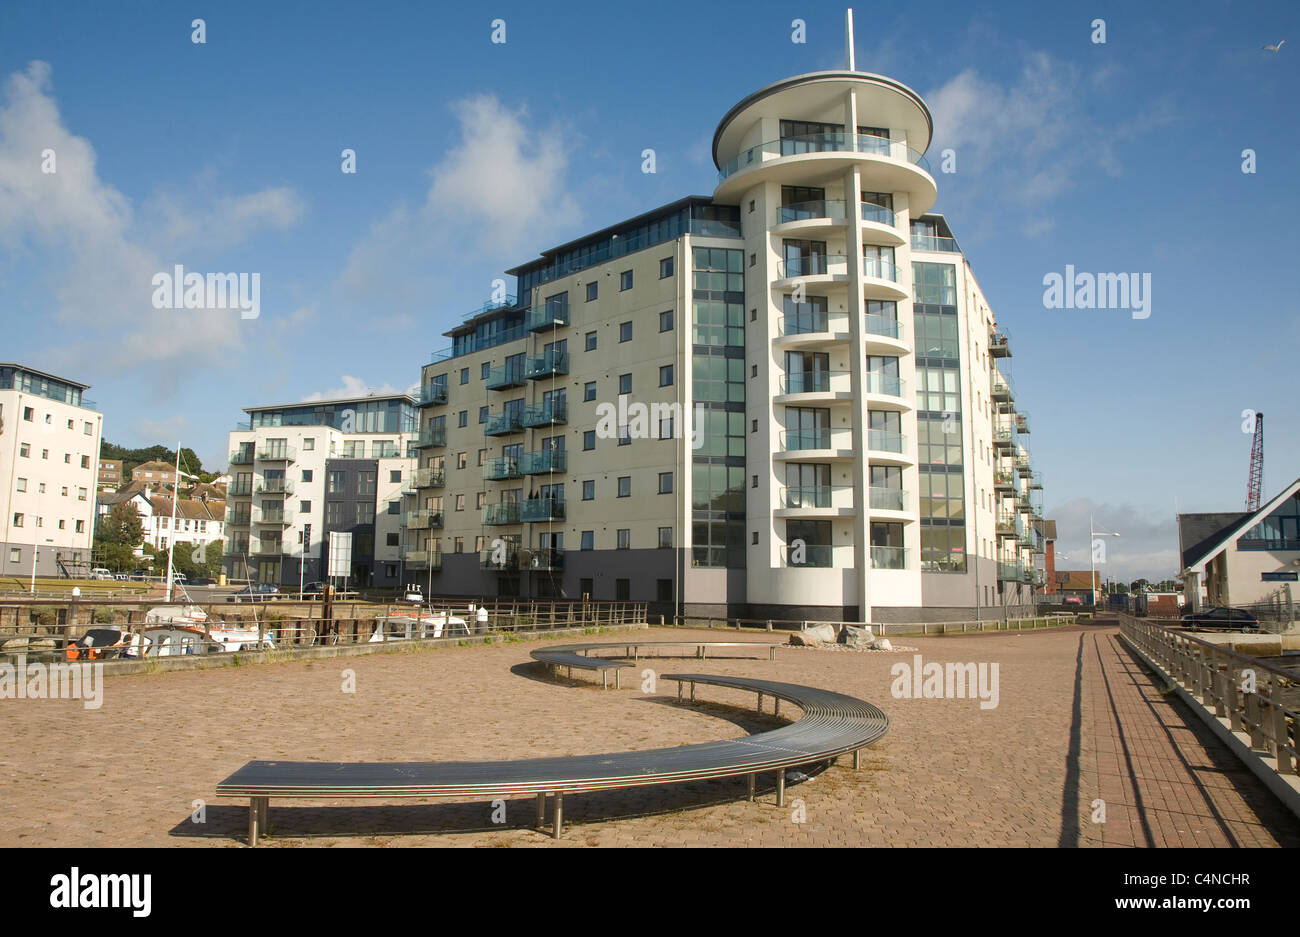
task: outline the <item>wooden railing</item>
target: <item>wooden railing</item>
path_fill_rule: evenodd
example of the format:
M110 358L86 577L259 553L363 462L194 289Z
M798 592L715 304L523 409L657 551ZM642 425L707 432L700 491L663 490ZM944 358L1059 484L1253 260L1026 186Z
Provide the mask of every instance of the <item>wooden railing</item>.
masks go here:
M1158 667L1171 684L1178 685L1218 717L1227 719L1232 730L1247 735L1252 751L1266 752L1276 759L1276 771L1284 776L1297 774L1296 720L1300 707L1300 675L1178 630L1120 613L1120 635Z

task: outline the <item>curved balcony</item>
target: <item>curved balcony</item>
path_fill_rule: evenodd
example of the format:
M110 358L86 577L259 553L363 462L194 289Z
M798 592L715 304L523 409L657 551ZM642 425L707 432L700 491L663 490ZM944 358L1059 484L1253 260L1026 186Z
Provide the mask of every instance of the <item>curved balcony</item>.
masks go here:
M899 378L874 371L867 371L865 391L868 399L880 408L899 410L911 409L906 399L907 391L906 383Z
M779 489L779 505L774 512L775 517L813 518L851 516L855 513L852 486L815 485L815 486L783 487Z
M855 165L860 168L864 187L872 191L907 192L913 214L920 215L932 208L937 196L937 187L923 155L902 142L868 134L833 132L782 138L750 147L722 165L714 197L722 201L735 201L748 188L760 183L799 184L814 176L823 178L840 175Z
M852 444L851 432L848 427L832 429L828 427L803 429L784 430L779 433L779 451L773 454L773 459L784 460L794 459L839 460L853 459L855 454Z
M878 487L869 487L869 502L872 513L881 512L903 512L907 511L908 496L905 490L901 489Z
M848 371L808 371L782 374L778 377L778 392L773 402L792 404L823 402L828 403L853 400Z
M899 355L911 354L912 350L905 340L903 323L892 317L867 313L864 317L864 332L869 351L881 351L886 354Z
M848 314L842 312L834 313L818 311L811 311L782 315L777 320L777 335L773 342L782 347L815 347L847 342L851 339Z
M903 570L908 568L908 550L902 547L880 546L870 546L871 564L872 569Z
M772 287L782 289L791 288L796 280L801 280L809 287L839 283L848 283L849 277L848 257L844 255L811 254L807 256L778 261L776 268L776 278Z
M776 222L771 230L772 234L787 237L803 235L814 237L819 236L823 237L846 225L846 203L842 200L814 200L781 206L777 209Z
M905 435L885 430L868 428L867 433L867 447L869 461L873 464L907 466L912 464L912 459L907 453Z
M904 234L898 229L896 215L892 210L873 203L863 202L860 207L862 220L863 243L877 245L900 246L907 242Z
M900 283L899 269L895 264L872 257L864 257L862 271L865 295L870 299L903 300L910 298L907 287Z
M781 548L781 560L783 566L793 568L834 568L834 546L825 544L803 544L795 546L786 546Z

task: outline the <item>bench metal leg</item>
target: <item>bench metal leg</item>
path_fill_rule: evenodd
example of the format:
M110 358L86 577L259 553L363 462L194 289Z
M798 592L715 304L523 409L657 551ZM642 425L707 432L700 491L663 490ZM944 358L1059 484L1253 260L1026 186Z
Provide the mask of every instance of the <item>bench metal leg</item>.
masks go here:
M760 715L763 711L763 695L761 692L757 694L757 710Z
M553 839L559 839L562 833L563 819L563 791L555 791L554 798Z
M774 715L779 716L780 698L776 697L774 700Z
M690 685L690 697L691 701L695 701L696 697L696 684L692 681Z
M608 671L603 669L602 670L602 685L603 689L607 689L608 687L607 683Z
M679 681L677 685L678 685L678 699L681 700L683 699L683 692L684 688L683 683Z
M748 801L753 802L755 798L756 777L754 773L747 774L748 792Z
M780 769L776 772L777 798L777 806L782 808L785 804L785 769Z
M262 836L270 835L269 812L269 797L260 798L260 832Z
M859 770L861 767L861 749L853 751L853 766L855 770Z
M774 662L775 658L775 651L776 649L774 645L769 648L769 660Z
M621 668L615 670L616 689L621 689Z
M544 792L537 793L536 812L536 825L539 830L544 826L546 796Z
M250 847L256 847L260 833L262 810L262 804L263 798L257 797L250 798L249 817L248 839Z

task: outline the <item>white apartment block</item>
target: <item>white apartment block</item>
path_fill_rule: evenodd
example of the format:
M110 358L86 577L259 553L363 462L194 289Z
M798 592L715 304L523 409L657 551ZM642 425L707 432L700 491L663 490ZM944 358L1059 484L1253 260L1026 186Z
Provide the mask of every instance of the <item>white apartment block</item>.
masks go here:
M289 586L325 579L329 532L352 533L352 553L347 575L348 586L394 588L402 585L401 552L402 493L412 482L417 419L414 399L403 394L244 408L250 419L231 432L224 569L229 577Z
M1041 479L1029 466L1027 415L1017 412L1007 374L1010 347L943 215L932 212L939 192L924 157L932 136L932 116L918 94L889 78L850 70L805 74L753 92L725 114L713 138L718 180L712 197L690 197L553 249L514 270L518 297L476 311L447 333L454 343L421 369L419 461L406 524L406 580L427 574L434 594L622 599L651 602L662 612L760 618L886 621L988 617L1032 607L1034 586L1042 584Z
M5 576L29 576L35 552L35 573L42 576L84 576L90 571L102 416L82 394L89 386L14 363L0 363L0 558Z

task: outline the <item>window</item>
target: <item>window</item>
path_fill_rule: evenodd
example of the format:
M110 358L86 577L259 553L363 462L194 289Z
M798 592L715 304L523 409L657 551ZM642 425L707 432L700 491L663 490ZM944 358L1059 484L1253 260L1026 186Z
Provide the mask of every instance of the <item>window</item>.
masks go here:
M460 452L456 454L457 469L465 469L467 464L466 452Z
M304 451L314 451L315 438L305 438L302 440Z
M489 413L489 406L483 406L479 408L478 421L479 424L483 424L488 421Z
M617 446L626 446L631 444L631 440L630 427L627 425L618 426L618 433Z
M390 532L386 534L386 545L391 547L392 546L399 546L399 534L395 532Z
M583 451L595 450L595 430L586 430L583 434Z
M490 370L490 361L485 361L481 363L481 379L485 381L489 378Z
M489 451L485 448L477 450L477 466L481 467L485 464L488 452Z
M582 500L594 500L595 496L595 484L594 480L587 480L582 482Z
M458 426L462 428L467 427L468 413L466 410L461 410L458 415Z
M631 341L633 337L633 323L630 321L620 323L620 343Z
M673 258L669 257L660 260L660 279L671 277L674 271Z
M620 291L625 291L631 289L633 286L633 271L629 270L620 273Z
M83 433L86 435L93 435L93 424L89 422L83 422Z
M25 457L25 458L30 456L30 448L29 444L25 443L21 443L19 453L20 457Z
M480 510L484 508L486 503L486 492L478 492L476 495L476 509Z
M621 498L630 497L631 491L630 476L620 476L617 480L617 497Z
M581 531L580 540L580 550L594 550L594 531L589 530ZM590 591L589 587L583 591Z
M614 581L616 586L615 593L615 599L619 601L630 601L630 579L624 578L619 578Z
M362 471L358 473L358 494L365 495L373 495L376 491L376 473L372 471Z
M76 523L75 532L80 533L85 533L85 522L79 519Z
M593 381L584 384L584 401L594 401L596 398L596 393L597 383Z
M12 526L17 527L24 527L24 513L15 512L13 516Z
M401 512L401 505L399 500L394 500L387 503L387 513L390 515L399 515ZM309 506L303 510L305 511L309 510ZM305 502L303 503L309 505L311 502Z
M593 301L597 298L598 292L598 281L591 281L586 286L586 301Z
M302 480L304 483L313 482L313 470L305 469L302 472Z
M27 489L27 480L21 477L17 479L16 491L21 492L25 492Z
M70 453L65 453L65 464L70 464ZM83 462L82 467L84 468L88 466L85 463L83 457Z
M24 421L30 422L34 422L34 408L30 407L24 407L23 416Z
M658 474L659 484L658 490L659 494L671 494L673 491L673 472L662 472Z
M20 562L21 554L19 548L10 548L10 563L16 563Z
M468 384L469 380L470 369L467 367L460 370L460 384L464 385Z
M458 554L463 553L464 543L464 538L461 536L457 536L453 538L453 553Z
M41 459L48 460L49 456L49 449L42 449Z
M342 523L343 513L343 502L332 501L327 503L326 522L328 526L337 526Z
M402 480L402 470L390 470L390 483L400 483Z
M328 473L328 484L327 493L344 493L346 486L346 472L334 470Z
M454 510L458 512L464 511L465 507L465 494L457 494L455 497L455 501Z
M585 351L597 350L597 331L591 331L586 333L585 334Z
M659 387L671 386L673 383L673 365L664 365L659 368Z
M617 529L617 549L623 550L630 549L630 529Z
M373 524L375 519L375 504L362 502L357 504L357 524Z
M659 533L658 542L660 548L672 548L672 527L661 527L657 529Z
M628 373L619 375L619 395L631 394L632 390L632 374Z
M88 501L88 490L85 488L78 488L78 501Z
M659 330L661 333L673 330L673 310L668 310L659 313Z

